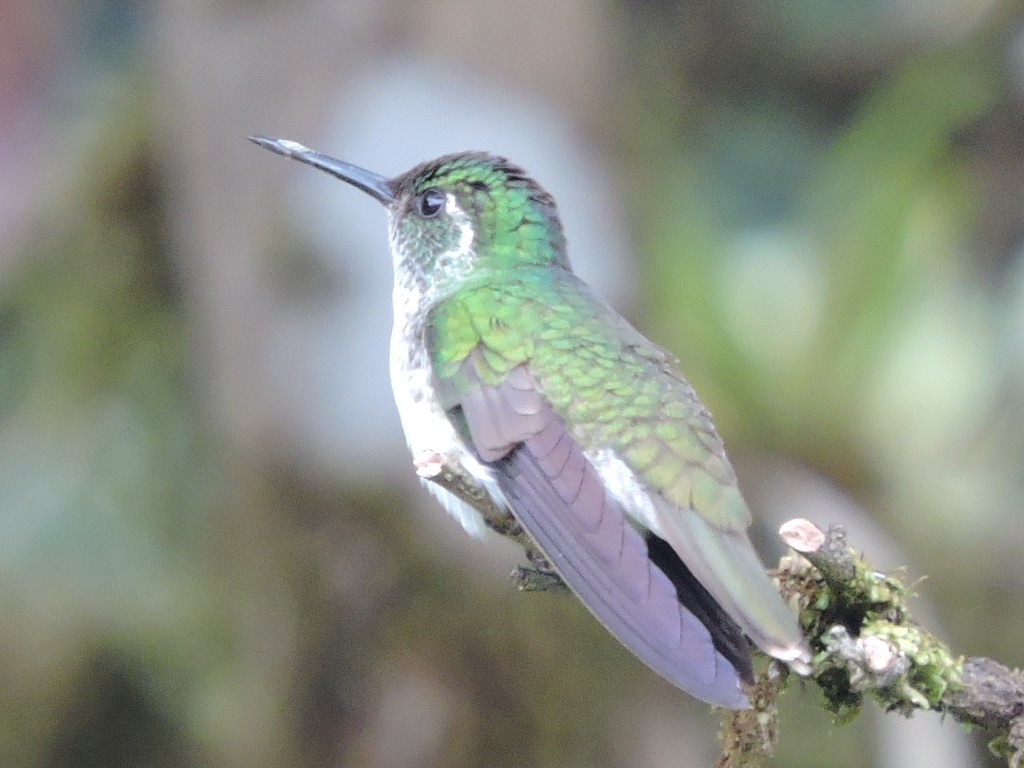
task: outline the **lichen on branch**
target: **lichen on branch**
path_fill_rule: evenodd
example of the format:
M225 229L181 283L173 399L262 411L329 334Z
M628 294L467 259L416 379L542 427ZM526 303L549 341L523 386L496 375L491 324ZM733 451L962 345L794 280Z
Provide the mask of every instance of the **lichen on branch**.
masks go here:
M779 532L793 551L782 558L775 574L781 592L798 611L802 628L815 654L812 678L825 695L826 706L841 722L856 716L866 695L873 699L886 711L909 715L918 709L941 712L964 724L985 727L996 735L991 747L1007 758L1009 766L1018 767L1024 754L1024 674L990 659L960 657L930 631L914 622L906 606L910 591L902 572L887 574L877 572L847 544L845 529L834 525L824 532L806 520L791 520Z

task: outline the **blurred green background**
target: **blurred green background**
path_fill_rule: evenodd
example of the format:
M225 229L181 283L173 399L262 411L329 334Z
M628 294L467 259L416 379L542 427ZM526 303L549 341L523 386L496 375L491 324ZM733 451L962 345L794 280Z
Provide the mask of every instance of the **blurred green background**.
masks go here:
M416 485L387 388L389 273L383 213L354 191L247 144L249 132L286 136L390 175L440 153L473 148L506 152L534 172L563 205L573 261L644 330L673 351L718 421L754 511L766 557L780 554L773 530L791 516L844 524L878 567L906 566L919 583L919 615L959 652L1024 665L1024 525L1024 13L1011 0L691 0L525 0L174 2L7 0L0 16L0 765L31 768L313 766L709 766L715 761L717 717L647 672L568 597L514 593L506 574L521 555L502 541L472 542ZM787 693L775 766L995 766L981 735L921 714L909 721L868 712L850 726L832 725L812 689Z

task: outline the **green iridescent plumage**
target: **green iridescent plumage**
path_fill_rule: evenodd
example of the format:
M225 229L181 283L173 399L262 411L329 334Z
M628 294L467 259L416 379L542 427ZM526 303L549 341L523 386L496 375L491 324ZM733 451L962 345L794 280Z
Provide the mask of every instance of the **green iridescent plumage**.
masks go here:
M486 252L489 264L495 269L527 265L568 265L565 256L565 241L554 200L530 179L502 159L481 153L465 153L435 160L416 167L394 181L397 186L409 189L413 197L428 190L439 188L452 193L458 198L460 206L474 223L474 250L478 253Z
M447 398L453 402L459 395L458 371L472 350L482 351L476 367L482 381L497 385L515 366L525 363L556 412L584 448L609 447L653 488L677 506L693 509L715 525L734 530L745 530L750 524L749 512L740 494L720 440L707 413L687 383L672 370L674 360L643 337L584 289L572 274L518 266L508 270L496 270L488 284L457 292L431 313L428 346L433 352L436 375L448 388Z
M391 367L395 398L411 451L458 469L500 508L511 512L570 587L606 627L649 666L680 687L712 703L736 708L748 705L740 684L751 677L748 638L768 653L800 667L809 657L793 616L773 588L745 533L751 518L711 418L677 368L675 359L642 336L572 274L555 201L519 168L500 157L471 152L428 162L390 180L285 141L257 139L264 147L314 165L364 190L387 206L395 277ZM471 530L479 515L435 486L442 502Z

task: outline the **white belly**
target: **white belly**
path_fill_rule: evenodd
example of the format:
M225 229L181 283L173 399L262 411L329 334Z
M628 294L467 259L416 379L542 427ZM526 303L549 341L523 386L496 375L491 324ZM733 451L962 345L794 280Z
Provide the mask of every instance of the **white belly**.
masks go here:
M502 498L489 469L479 462L462 440L441 408L439 400L434 393L431 364L424 348L412 350L402 341L405 331L397 322L392 332L390 370L393 393L408 446L416 462L427 454L439 454L445 464L462 467L481 483L495 500ZM460 523L467 532L478 537L482 536L486 528L482 515L477 511L432 481L424 479L423 484Z

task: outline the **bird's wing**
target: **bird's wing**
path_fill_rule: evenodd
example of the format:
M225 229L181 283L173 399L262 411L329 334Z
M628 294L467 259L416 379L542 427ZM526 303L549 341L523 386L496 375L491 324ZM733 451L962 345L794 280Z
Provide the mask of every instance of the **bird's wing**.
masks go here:
M629 522L618 503L606 492L599 476L537 386L525 364L516 365L499 379L480 347L470 352L454 375L439 382L445 404L482 462L491 467L498 485L518 519L570 587L605 627L640 659L671 682L695 696L716 705L740 709L748 704L739 684L739 675L731 663L716 649L710 632L680 601L675 584L652 562L642 535Z
M750 512L739 489L737 478L707 411L684 379L675 371L670 357L658 358L660 350L648 346L640 360L631 361L638 371L633 390L649 389L656 406L639 422L645 433L632 441L625 439L616 454L641 485L648 490L649 503L644 522L673 549L699 583L705 587L719 605L764 652L786 661L810 659L795 617L771 583L749 537Z
M642 485L651 491L647 525L668 543L696 579L757 646L770 655L786 661L810 660L793 611L786 605L766 575L765 569L749 538L750 513L720 439L708 413L686 381L675 371L673 359L652 345L645 348L641 362L633 362L640 372L636 388L651 387L657 404L644 426L654 425L644 437L626 445L618 455Z
M538 354L530 361L539 386L558 414L569 416L575 434L587 445L599 446L611 458L620 485L642 489L642 494L633 494L626 510L670 545L696 580L755 643L767 653L787 661L810 659L795 617L770 582L746 532L752 519L709 413L677 369L675 359L642 336L622 318L578 283L570 285L568 276L558 306L575 303L572 326L562 330L549 320L544 330L563 334L556 340L571 345L571 354Z

